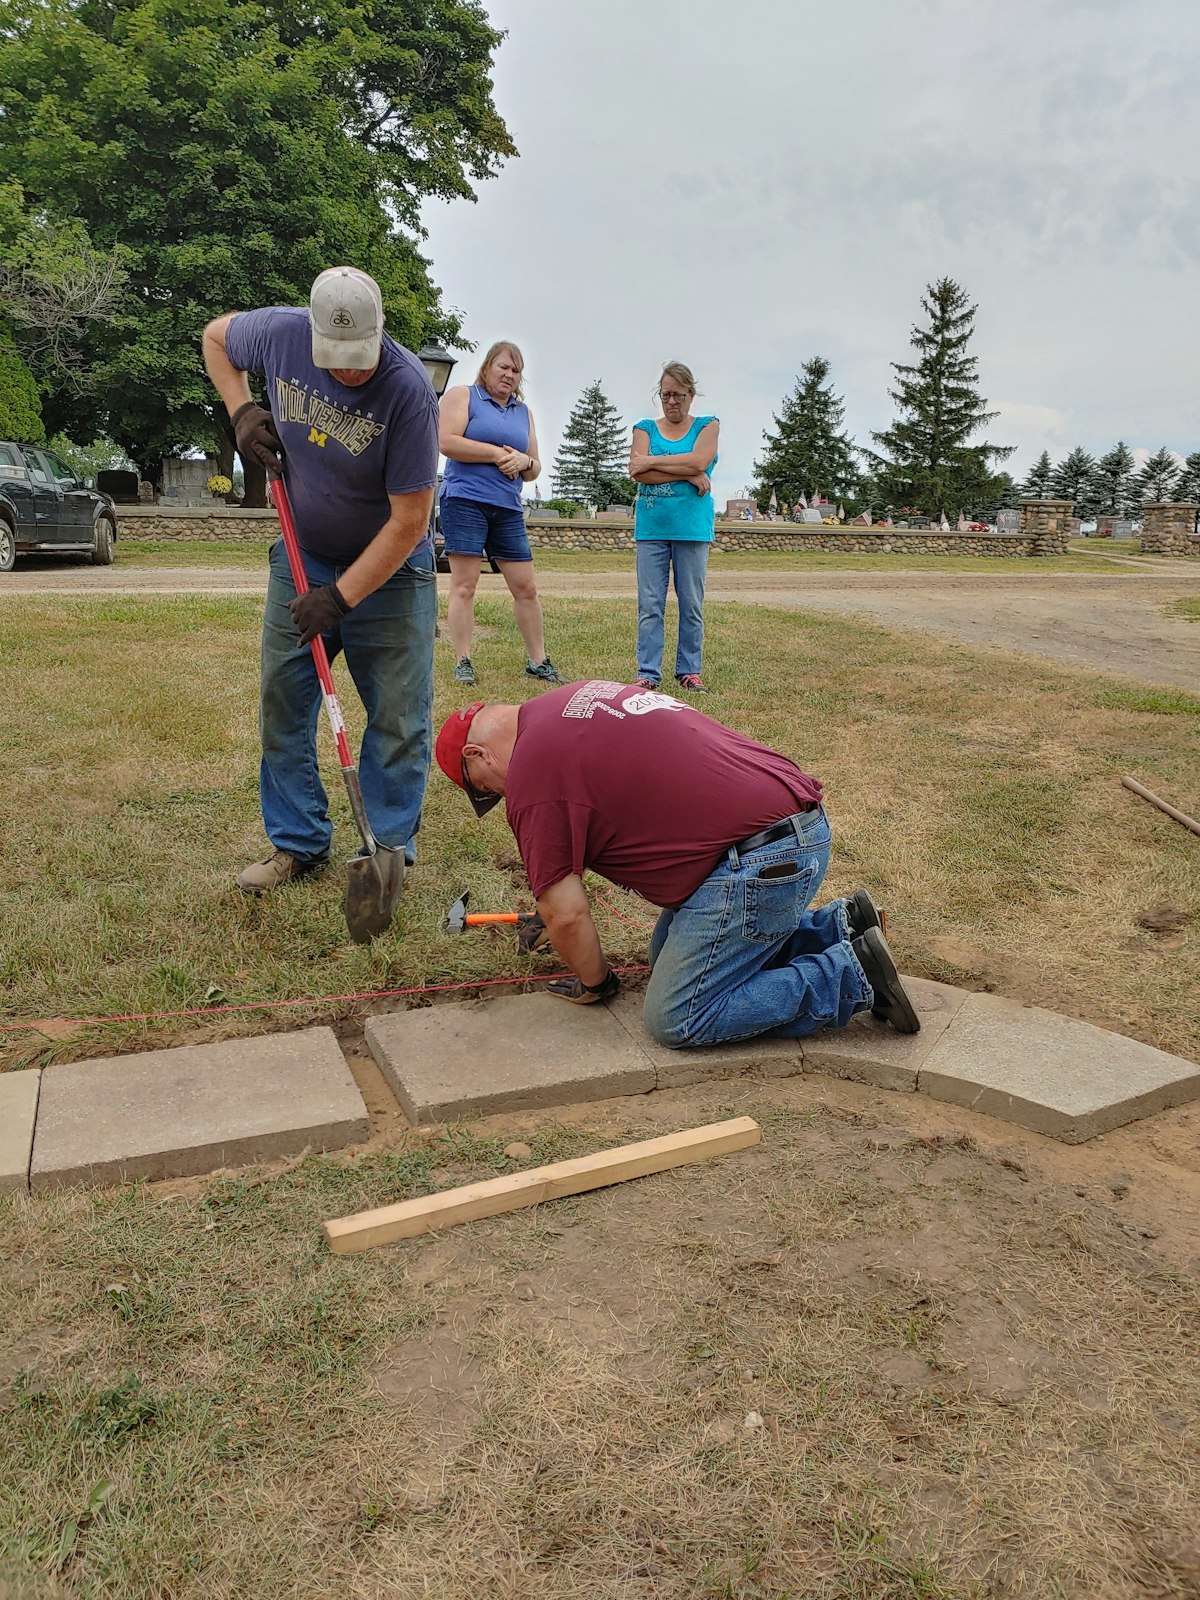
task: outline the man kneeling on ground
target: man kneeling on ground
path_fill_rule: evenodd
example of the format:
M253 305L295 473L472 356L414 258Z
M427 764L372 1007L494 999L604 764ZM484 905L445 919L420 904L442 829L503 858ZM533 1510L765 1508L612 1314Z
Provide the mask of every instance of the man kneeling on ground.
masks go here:
M610 998L620 985L603 954L581 875L590 869L662 908L650 945L651 974L643 1008L646 1026L657 1041L672 1048L709 1045L757 1036L802 1037L869 1009L903 1033L918 1032L919 1021L886 945L877 911L866 891L808 910L827 868L831 835L821 800L822 785L787 759L668 695L610 681L575 682L520 705L478 702L448 717L436 739L437 762L483 815L502 799L550 942L576 976L551 984L550 991L581 1005Z

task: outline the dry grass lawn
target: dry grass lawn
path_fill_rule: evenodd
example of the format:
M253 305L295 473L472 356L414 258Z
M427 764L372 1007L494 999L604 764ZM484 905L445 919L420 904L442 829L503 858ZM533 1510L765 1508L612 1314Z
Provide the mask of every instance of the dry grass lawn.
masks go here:
M251 1174L49 1198L0 1197L0 1593L8 1600L479 1600L1180 1600L1200 1596L1200 1166L1197 1111L1185 1108L1073 1150L920 1098L814 1079L720 1085L417 1134L381 1106L364 1149ZM477 823L455 789L434 778L421 853L395 932L365 951L346 942L338 870L260 903L231 889L231 872L258 847L254 690L257 607L251 600L5 601L0 632L18 712L0 724L0 771L9 813L0 901L8 1067L321 1019L337 1022L351 1048L366 1001L57 1027L48 1022L544 973L553 963L520 960L506 934L448 939L439 918L464 886L481 908L513 904L524 891L501 816ZM712 713L783 748L825 779L836 839L829 893L865 882L890 906L890 930L907 970L1029 998L1200 1058L1200 841L1119 787L1125 770L1188 811L1200 793L1199 698L921 639L834 617L711 607ZM531 1164L742 1112L763 1122L763 1145L737 1156L358 1257L328 1255L321 1219L515 1167L503 1148L525 1138ZM633 627L627 605L573 601L548 606L550 649L582 674L624 676ZM527 694L509 606L486 601L477 658L484 695ZM598 901L605 942L620 961L643 959L648 908L606 888ZM438 713L456 704L446 647L438 649ZM338 847L351 849L350 820L337 796Z
M161 1015L534 974L554 968L518 957L507 934L448 938L440 928L446 906L466 887L480 910L529 903L501 812L479 823L439 773L431 781L419 860L392 933L365 949L349 944L341 915L341 868L257 902L232 888L233 872L264 849L257 804L256 601L120 596L104 601L9 599L0 611L0 637L18 712L0 725L0 778L9 813L0 897L0 974L8 1023L84 1019L78 1030L0 1027L0 1059L13 1066L362 1014L359 1000L186 1016ZM895 942L909 971L1002 990L1104 1021L1182 1054L1200 1055L1200 883L1194 837L1118 785L1125 770L1186 811L1200 791L1200 698L897 633L856 620L728 605L710 607L709 654L716 689L704 709L784 750L824 779L835 836L830 893L865 883L890 905ZM575 673L621 677L629 671L632 622L627 604L578 600L547 605L551 652ZM479 694L517 700L531 693L509 605L480 603ZM632 965L643 959L650 914L638 900L605 890L598 912L611 954ZM326 766L341 860L357 845L334 762ZM458 704L448 646L438 646L437 715ZM1139 919L1163 905L1176 914L1177 930L1145 929Z
M1161 1160L1132 1175L1139 1131L1118 1133L1106 1149L1068 1150L922 1099L812 1079L772 1084L736 1083L587 1108L560 1125L529 1117L383 1142L358 1156L310 1159L282 1173L20 1202L8 1209L0 1429L11 1471L0 1480L0 1527L9 1537L9 1572L36 1586L14 1592L129 1600L283 1600L294 1596L522 1600L967 1600L971 1597L1195 1597L1200 1581L1198 1282L1185 1260L1200 1236L1200 1181L1186 1112L1164 1120L1182 1160L1192 1143L1190 1188ZM501 1152L513 1135L530 1140L533 1162L748 1110L764 1122L763 1145L734 1157L361 1256L327 1256L318 1231L322 1217L513 1166ZM1165 1181L1176 1183L1170 1220L1160 1215Z

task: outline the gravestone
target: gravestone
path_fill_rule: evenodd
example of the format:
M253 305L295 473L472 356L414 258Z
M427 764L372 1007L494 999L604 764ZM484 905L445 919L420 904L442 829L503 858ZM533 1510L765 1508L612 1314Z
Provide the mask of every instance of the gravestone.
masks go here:
M996 521L996 532L1018 532L1020 527L1020 509L1002 509L997 512Z
M163 464L163 483L165 493L179 504L194 506L210 503L212 498L207 489L208 478L216 471L216 463L207 459L183 458L167 458Z
M821 509L817 507L809 507L801 510L800 515L800 521L804 524L821 524L823 519Z

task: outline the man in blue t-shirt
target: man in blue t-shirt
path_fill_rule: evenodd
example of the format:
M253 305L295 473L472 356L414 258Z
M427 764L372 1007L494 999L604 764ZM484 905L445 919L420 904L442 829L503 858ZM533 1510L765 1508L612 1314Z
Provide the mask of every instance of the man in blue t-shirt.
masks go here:
M304 597L296 594L281 539L273 545L262 640L260 718L262 753L259 794L272 854L238 873L241 890L259 895L328 862L332 831L315 749L320 690L309 644L320 633L332 658L342 649L367 713L359 773L368 817L378 840L412 862L430 761L436 580L428 531L438 460L438 409L434 392L419 359L384 333L382 297L374 279L352 267L323 271L313 283L309 309L277 307L221 316L205 327L203 349L207 371L230 415L239 454L285 476L310 588ZM266 406L253 401L247 379L251 371L265 379Z

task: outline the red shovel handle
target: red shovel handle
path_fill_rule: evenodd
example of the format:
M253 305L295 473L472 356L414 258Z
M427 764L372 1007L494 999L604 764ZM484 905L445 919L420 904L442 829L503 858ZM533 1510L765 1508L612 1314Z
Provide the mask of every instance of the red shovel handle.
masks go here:
M355 764L346 733L333 681L327 653L322 637L318 635L312 639L310 646L334 736L340 765L344 771L355 769ZM271 486L272 496L278 515L294 587L298 595L304 595L310 588L302 557L288 495L282 478L273 478Z

